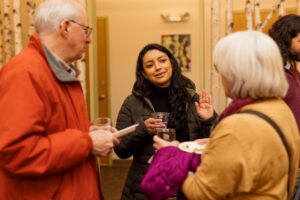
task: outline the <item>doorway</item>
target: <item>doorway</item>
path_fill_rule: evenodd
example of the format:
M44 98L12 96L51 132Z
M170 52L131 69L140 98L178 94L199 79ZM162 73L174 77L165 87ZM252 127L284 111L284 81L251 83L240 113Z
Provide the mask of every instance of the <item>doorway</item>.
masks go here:
M98 116L101 117L110 117L109 115L109 111L108 107L109 103L108 84L108 76L107 49L108 48L107 41L107 18L104 18L100 17L102 18L97 18L97 38L98 60L97 80L98 96L98 101L97 99L98 107ZM101 157L101 165L110 165L111 163L111 154L105 157Z

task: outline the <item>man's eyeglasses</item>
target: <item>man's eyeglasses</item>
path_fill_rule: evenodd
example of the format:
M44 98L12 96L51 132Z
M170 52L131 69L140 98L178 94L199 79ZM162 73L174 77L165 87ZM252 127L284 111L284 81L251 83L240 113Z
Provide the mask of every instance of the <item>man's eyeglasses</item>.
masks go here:
M69 20L69 21L78 25L82 27L83 27L84 30L87 37L89 37L93 29L91 27L83 25L73 20Z

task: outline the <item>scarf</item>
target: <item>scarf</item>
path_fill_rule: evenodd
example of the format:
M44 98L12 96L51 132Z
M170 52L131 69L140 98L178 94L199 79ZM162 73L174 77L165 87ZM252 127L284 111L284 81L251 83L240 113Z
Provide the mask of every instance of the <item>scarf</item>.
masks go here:
M239 111L240 109L241 108L247 105L257 102L257 99L247 98L243 98L235 97L232 101L219 117L217 121L214 126L214 127L222 120L226 117L235 113Z

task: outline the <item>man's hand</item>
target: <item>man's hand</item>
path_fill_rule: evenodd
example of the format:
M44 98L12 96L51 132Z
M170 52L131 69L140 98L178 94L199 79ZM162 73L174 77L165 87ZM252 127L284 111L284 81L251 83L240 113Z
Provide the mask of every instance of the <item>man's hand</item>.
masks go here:
M93 152L92 150L93 155L98 156L105 156L110 153L115 145L119 143L119 139L114 136L111 131L102 129L97 129L89 132L90 137L91 137L93 144Z

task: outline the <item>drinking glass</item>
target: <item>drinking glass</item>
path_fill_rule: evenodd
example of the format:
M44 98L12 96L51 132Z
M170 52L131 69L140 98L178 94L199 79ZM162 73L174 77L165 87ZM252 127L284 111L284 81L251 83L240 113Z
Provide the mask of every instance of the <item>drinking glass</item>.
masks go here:
M103 128L110 129L111 127L111 119L107 117L98 117L100 118L96 118L93 122L93 126L94 124L95 128Z
M157 132L157 136L158 136L163 139L170 142L176 140L176 134L175 129L171 128L160 128L156 130Z
M169 118L170 113L166 112L153 112L155 113L151 113L151 117L157 119L161 119L163 124L164 124L164 127L167 128L167 125Z

